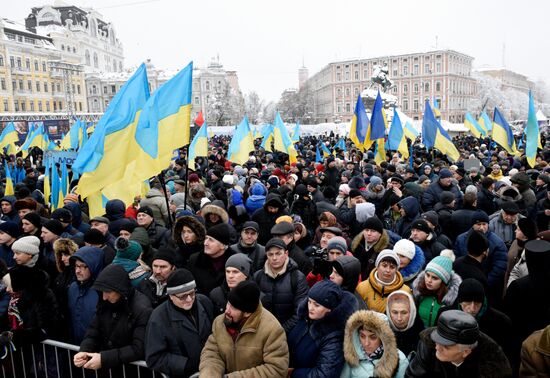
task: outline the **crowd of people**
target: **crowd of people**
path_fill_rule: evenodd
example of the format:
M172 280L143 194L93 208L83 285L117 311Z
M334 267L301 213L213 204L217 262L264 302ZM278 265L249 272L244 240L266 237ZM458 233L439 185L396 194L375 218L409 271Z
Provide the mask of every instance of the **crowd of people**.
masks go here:
M454 139L462 157L455 163L415 142L410 160L388 152L386 161L376 165L372 151L360 152L348 139L345 150L333 148L333 154L316 163L315 148L320 142L332 147L336 136L304 137L297 144L298 160L290 164L288 154L257 149L243 165L226 160L230 137L212 137L209 157L197 158L196 170L188 169L184 154L150 183L150 191L129 204L117 199L108 200L103 216L90 217L86 200L78 197L78 180L74 180L62 206L50 212L44 200L44 169L35 150L33 160L6 156L15 175L15 195L2 196L0 234L0 353L2 364L18 371L29 368L6 355L14 350L51 339L80 346L70 362L73 369L117 375L124 364L143 359L149 368L172 377L534 377L550 375L550 151L544 137L535 168L529 167L524 156L511 156L490 141L463 136ZM67 374L67 370L44 362L40 366L48 376Z

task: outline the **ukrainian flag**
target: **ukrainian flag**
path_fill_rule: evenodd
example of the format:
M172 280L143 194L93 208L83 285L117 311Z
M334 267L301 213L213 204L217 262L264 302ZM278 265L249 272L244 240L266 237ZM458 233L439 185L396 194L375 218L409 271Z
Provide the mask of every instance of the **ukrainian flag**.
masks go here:
M432 99L433 104L433 108L432 106L433 113L436 119L441 119L441 114L440 109L439 109L435 100L436 99Z
M45 132L43 123L41 121L41 124L28 133L25 141L20 148L24 159L28 154L29 150L33 147L39 147L42 151L46 151L49 147L50 143L48 136Z
M273 134L274 132L272 123L264 126L261 132L262 136L262 142L260 146L262 148L266 151L271 152L272 152L271 143L272 145L273 138Z
M64 200L64 199L68 192L69 184L69 180L67 167L65 162L63 162L61 166L61 174L60 187L59 202L62 207Z
M275 118L273 129L274 147L276 151L280 151L285 153L289 155L289 159L290 163L297 162L297 152L294 146L286 128L280 116L279 112L277 112Z
M492 127L492 123L489 117L485 111L484 112L483 110L478 119L478 123L483 130L485 131L485 135L489 135L491 133Z
M536 117L536 113L533 96L531 91L529 91L529 110L527 124L524 131L526 140L525 143L525 153L529 166L533 168L536 163L537 148L540 147L540 138L538 122Z
M295 126L292 133L291 138L292 142L295 143L299 142L300 136L300 126L299 122L296 122Z
M228 160L235 163L239 164L243 164L248 161L249 157L249 153L255 150L252 133L249 124L247 116L245 116L241 122L236 128L228 149Z
M87 139L86 127L86 123L78 119L77 118L75 122L71 127L68 133L63 137L60 145L61 149L67 150L71 149L76 151L82 145L85 139Z
M319 145L321 143L318 143L316 150L316 158L315 162L320 163L324 162L323 161L323 159L320 152Z
M387 127L387 121L384 109L383 108L383 104L379 91L374 104L370 123L370 127L367 133L367 137L365 138L365 148L369 148L372 143L376 141L375 154L375 162L378 164L386 160L386 155L384 145L385 132ZM366 146L370 142L369 147Z
M0 150L7 148L6 151L8 155L14 154L18 151L15 143L19 141L19 135L16 130L13 121L6 124L4 129L0 135Z
M346 146L344 138L340 138L339 140L334 147L334 153L336 152L336 148L338 148L343 151L346 152Z
M190 140L192 78L193 66L192 61L183 69L154 93L144 106L135 131L135 140L138 144L130 143L135 152L133 176L133 181L140 182L158 174L170 164L174 150L189 144Z
M500 112L497 107L495 107L492 126L493 126L492 139L507 151L510 155L516 155L518 152L516 148L516 145L512 130L507 122Z
M5 179L6 179L4 194L6 196L10 195L14 195L14 188L13 181L11 176L11 172L6 160L4 160Z
M44 199L46 204L50 204L51 186L50 172L51 168L51 162L49 158L45 158L45 170L43 186L44 186Z
M455 161L461 156L453 143L451 138L436 119L433 113L428 100L426 100L422 126L422 134L423 142L428 150L434 148L435 148L447 155L450 160Z
M354 115L351 122L350 135L349 137L356 147L362 151L368 148L364 145L368 127L369 125L369 121L363 102L359 93L355 108Z
M403 130L406 137L410 139L411 141L415 141L419 134L419 133L413 126L410 122L411 121L407 121Z
M321 147L321 151L323 152L323 156L326 157L330 156L331 154L331 152L329 148L323 142L319 142L319 146Z
M132 153L131 146L134 142L135 129L142 109L149 97L149 89L145 64L142 64L133 75L116 94L102 117L97 124L93 133L87 143L82 147L71 169L81 175L78 191L82 198L86 198L90 195L98 192L103 188L124 178L127 165L136 157Z
M189 168L195 170L195 158L201 156L208 157L208 146L207 123L203 121L203 124L198 131L194 137L189 147L188 160L188 164Z
M473 136L477 137L475 138L479 138L483 135L484 137L486 134L485 130L484 130L472 116L468 111L465 115L464 124L465 127L469 129Z
M61 184L59 175L58 170L54 162L52 162L51 167L51 199L50 203L51 205L51 209L56 210L59 206L59 201L61 196L60 195L61 188Z
M405 135L399 116L395 109L388 136L388 150L399 151L404 158L409 158L409 152Z

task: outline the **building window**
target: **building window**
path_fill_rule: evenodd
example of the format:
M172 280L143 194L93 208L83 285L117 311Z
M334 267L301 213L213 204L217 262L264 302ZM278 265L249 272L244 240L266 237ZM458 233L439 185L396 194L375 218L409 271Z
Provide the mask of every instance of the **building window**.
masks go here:
M77 103L79 104L79 111L82 112L83 107L82 106L82 102Z
M346 88L345 93L346 96L349 96L350 94L350 89L348 88Z
M26 69L30 70L31 66L30 59L27 58L25 62Z
M18 57L17 60L17 67L20 68L22 67L22 61L21 57Z
M111 93L114 94L116 93L116 87L115 85L111 85Z
M62 43L61 46L62 51L65 51L65 47Z
M13 67L11 68L15 67L15 58L12 56L10 56L10 67Z
M79 85L77 85L77 94L81 94L81 86Z
M440 92L441 90L441 82L437 81L439 82L436 82L435 88L436 92Z
M354 71L354 80L359 80L359 71Z
M194 98L194 103L195 105L199 105L199 98L200 97L196 96Z
M395 77L398 75L398 71L397 68L394 68L392 72L392 76Z
M436 72L439 73L441 72L441 63L439 62L437 63L436 64Z
M340 97L341 95L341 88L337 88L337 96Z
M75 85L73 84L71 85L72 93L75 93L76 91Z
M42 62L42 71L45 72L46 72L46 63L44 62Z
M35 71L38 71L39 69L39 65L37 60L34 60L34 67Z
M48 83L46 82L44 82L44 92L48 92Z
M116 60L113 60L112 66L113 68L113 72L116 72L117 71L117 67Z
M107 94L107 86L103 86L103 94Z
M90 66L91 65L91 61L89 49L88 51L86 48L85 53L85 59L86 65Z
M36 91L39 92L41 91L40 81L39 83L37 80L36 85Z
M30 92L32 92L32 82L33 81L29 80L27 82L27 87Z
M403 76L407 76L408 74L408 65L404 65L403 68Z
M414 74L414 75L418 75L419 73L419 66L418 64L414 64L413 68Z
M17 88L17 82L16 80L12 80L12 89L14 92Z
M57 111L57 104L54 100L53 104L53 108L54 112Z
M354 90L354 97L357 97L359 92L359 88L356 87Z
M419 107L419 104L418 99L415 99L413 102L413 109L414 111L418 111Z
M403 84L403 93L407 93L408 91L408 84Z
M209 104L210 101L208 100L210 100L209 95L206 95L206 104Z
M61 88L60 83L58 83L56 84L57 90L57 92L61 92ZM53 85L52 86L53 88Z
M6 90L6 82L4 78L1 78L0 81L0 86L1 90Z
M98 109L98 101L99 100L95 99L93 101L93 110L97 111Z
M50 105L49 101L46 101L46 111L49 112L50 110Z
M393 93L396 94L397 94L398 90L398 89L396 84L393 88Z
M368 77L368 70L365 68L363 72L363 79L367 79Z
M63 107L62 106L62 101L59 101L58 104L59 110L61 111Z
M3 55L0 55L0 66L4 66L4 59Z
M350 77L350 75L349 71L346 71L345 74L345 80L348 81L349 81Z
M341 104L339 104L341 103L337 104L337 113L341 113Z
M351 103L346 103L346 112L350 113L349 112L351 111L350 104Z
M96 52L94 52L93 59L94 63L94 67L97 68L98 68L99 65L98 60L98 56Z
M413 88L414 93L417 94L419 91L419 87L418 83L414 83Z
M408 111L409 109L409 107L408 100L404 99L406 100L403 100L403 109L404 111Z
M5 111L7 112L9 109L9 105L8 100L4 100L3 102L4 110Z
M26 103L27 102L23 101L21 103L21 111L24 111L22 112L26 111Z
M337 81L340 82L341 80L341 73L339 72L337 72Z
M24 87L23 80L19 80L19 90L23 91L24 89Z
M429 74L430 72L430 67L429 63L426 63L424 66L424 72L425 74Z
M205 90L208 90L206 91L210 90L210 83L211 82L207 81L205 83Z
M428 82L427 81L424 85L424 90L425 92L429 92L430 90L430 86Z
M93 85L92 88L92 94L95 94L93 95L97 94L97 89L96 85Z
M31 101L30 104L30 111L33 112L35 111L34 101Z
M19 102L20 101L16 100L14 102L14 109L16 112L19 111Z
M41 113L43 110L42 102L40 100L38 103L38 109Z

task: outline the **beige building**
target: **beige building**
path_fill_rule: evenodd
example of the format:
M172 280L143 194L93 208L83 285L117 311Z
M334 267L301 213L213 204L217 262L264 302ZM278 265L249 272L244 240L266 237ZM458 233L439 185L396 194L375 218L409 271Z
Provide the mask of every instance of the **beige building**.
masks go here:
M500 82L502 90L511 89L515 89L528 94L529 90L535 90L535 83L529 80L528 80L527 76L505 69L493 69L491 70L484 70L480 71L481 74L492 77Z
M476 81L471 76L473 57L451 50L439 50L428 52L373 58L349 60L330 63L319 72L312 76L307 82L313 94L314 122L318 123L329 122L349 122L352 118L358 94L371 86L371 78L376 66L387 66L389 78L395 86L388 93L398 98L398 105L405 114L414 119L422 119L425 100L435 101L439 106L443 120L455 123L461 123L470 100L476 95Z
M79 60L64 56L54 45L51 38L26 30L24 26L5 19L0 19L0 111L14 113L68 112L88 112L87 107L84 74L79 64Z

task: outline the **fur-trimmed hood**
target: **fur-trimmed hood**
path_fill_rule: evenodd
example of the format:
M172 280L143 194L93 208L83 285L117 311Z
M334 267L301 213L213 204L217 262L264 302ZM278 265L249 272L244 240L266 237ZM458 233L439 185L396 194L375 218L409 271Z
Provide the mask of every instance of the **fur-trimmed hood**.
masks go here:
M201 245L204 241L206 235L206 231L205 227L196 217L192 216L184 216L176 220L173 230L172 236L174 241L179 245L184 245L183 241L181 237L181 232L184 226L189 227L197 236L197 240L196 244Z
M420 247L415 244L415 254L413 258L410 262L406 267L399 271L401 274L405 283L412 281L419 273L423 267L425 262L425 258L424 253Z
M375 252L378 253L384 249L388 246L390 242L390 238L388 234L387 230L384 229L380 238L378 242L375 243L373 247ZM363 243L364 243L364 239L363 232L358 233L353 239L351 243L351 250L354 251Z
M216 205L212 204L206 204L201 210L201 215L208 223L208 215L213 214L218 215L221 219L223 223L228 223L229 219L227 212L222 208Z
M399 366L399 350L398 350L395 337L388 323L387 318L384 314L377 313L373 311L361 310L354 313L347 322L345 330L344 345L344 356L347 363L354 367L359 366L361 360L368 358L362 348L359 337L359 328L362 327L369 330L377 335L380 339L384 348L384 352L382 356L374 366L374 377L389 378L394 376Z
M452 305L455 301L457 299L459 287L462 282L462 278L453 271L451 273L451 277L447 286L448 290L442 300L442 304L448 306ZM413 282L412 286L414 298L418 301L421 296L418 287L420 281L424 280L425 272L426 271L422 271Z

